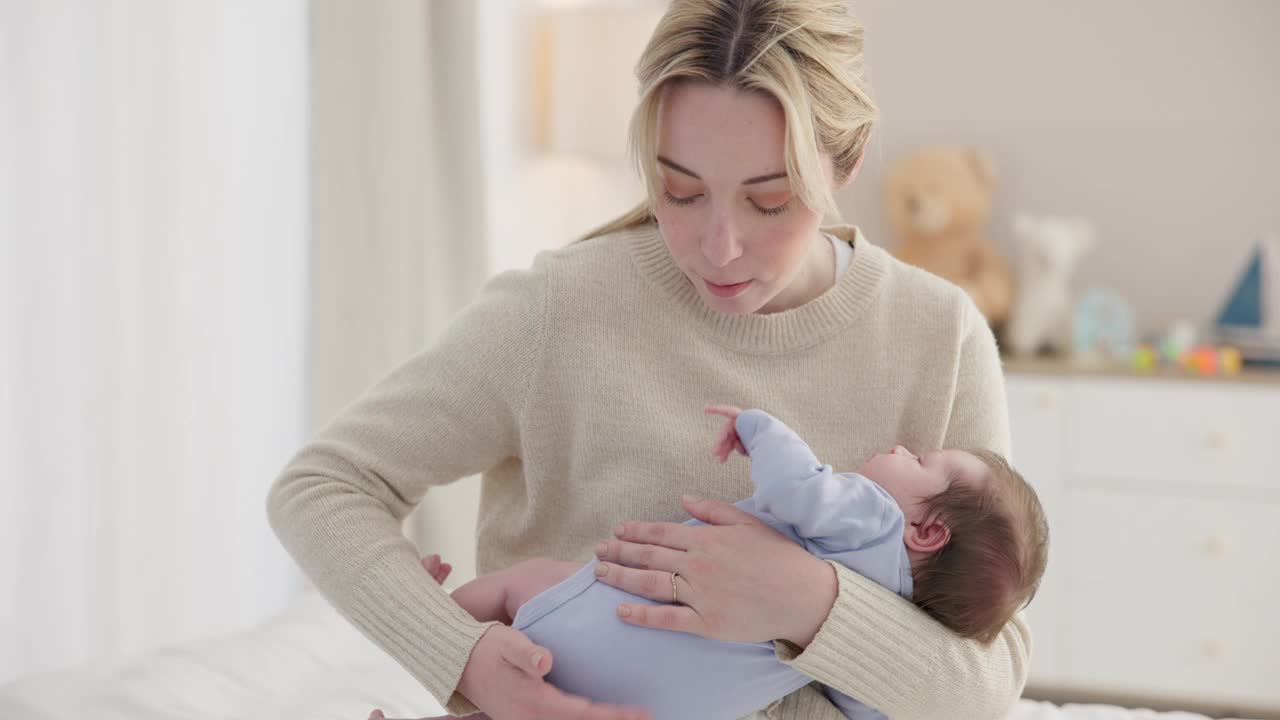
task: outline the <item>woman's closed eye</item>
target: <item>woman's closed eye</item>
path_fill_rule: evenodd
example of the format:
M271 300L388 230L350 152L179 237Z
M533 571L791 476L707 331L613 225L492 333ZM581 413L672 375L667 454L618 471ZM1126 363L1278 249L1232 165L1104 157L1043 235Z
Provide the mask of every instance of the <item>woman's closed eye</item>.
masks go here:
M686 206L693 203L701 194L694 195L686 197L677 197L667 190L663 190L665 200L675 206Z
M790 207L790 198L780 204L771 206L763 206L754 200L748 199L749 204L758 213L765 216L776 216L785 213ZM674 206L683 207L690 205L703 195L700 193L687 196L677 196L670 191L663 189L663 195L665 200Z
M790 205L790 200L788 200L779 205L772 207L762 207L753 200L752 199L751 204L756 211L763 215L770 216L775 216L786 212Z

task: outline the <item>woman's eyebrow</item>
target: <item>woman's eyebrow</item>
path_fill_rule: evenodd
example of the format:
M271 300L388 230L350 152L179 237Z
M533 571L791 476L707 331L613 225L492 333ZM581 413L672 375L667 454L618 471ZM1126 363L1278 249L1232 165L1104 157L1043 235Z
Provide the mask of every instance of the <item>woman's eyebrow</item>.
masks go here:
M688 169L658 154L657 161L673 170L674 170L697 180L701 180L700 176ZM742 185L747 185L756 184L787 177L787 173L783 171L754 177L743 181Z

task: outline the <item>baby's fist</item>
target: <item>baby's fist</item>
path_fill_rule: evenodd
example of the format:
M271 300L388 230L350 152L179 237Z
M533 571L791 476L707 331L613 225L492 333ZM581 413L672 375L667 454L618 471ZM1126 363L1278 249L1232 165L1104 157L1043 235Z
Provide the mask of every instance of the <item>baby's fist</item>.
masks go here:
M437 583L442 584L447 578L451 572L452 568L450 564L443 562L438 554L432 554L422 558L421 563L422 567L430 574Z
M725 462L730 454L735 450L744 455L748 454L739 437L736 430L736 420L743 410L737 407L726 405L707 405L704 410L707 414L721 415L727 419L718 435L713 448L713 455L717 457L721 463Z

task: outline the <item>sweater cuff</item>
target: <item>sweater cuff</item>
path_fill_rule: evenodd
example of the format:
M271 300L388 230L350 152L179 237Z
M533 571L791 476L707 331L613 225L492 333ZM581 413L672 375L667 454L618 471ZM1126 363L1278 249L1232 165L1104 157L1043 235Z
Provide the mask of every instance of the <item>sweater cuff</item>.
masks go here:
M919 657L918 650L902 647L902 637L911 637L904 628L913 618L904 617L895 594L838 563L827 560L837 571L838 593L830 613L807 648L803 649L786 640L774 640L776 658L814 680L855 698L870 706L882 709L902 706L904 698L901 693L919 678L928 676L928 663Z
M831 702L817 683L811 683L767 706L763 713L770 720L788 720L792 718L803 718L807 720L846 720L846 716Z
M480 711L477 707L455 689L474 647L489 628L498 622L479 622L457 604L444 589L427 574L409 553L393 553L390 557L369 567L354 585L350 607L350 620L424 686L449 714L465 715Z

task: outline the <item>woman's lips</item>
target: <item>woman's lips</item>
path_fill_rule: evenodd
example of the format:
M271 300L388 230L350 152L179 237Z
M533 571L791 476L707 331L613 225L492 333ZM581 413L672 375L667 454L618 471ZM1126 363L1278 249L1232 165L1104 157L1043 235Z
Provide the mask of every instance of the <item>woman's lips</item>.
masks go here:
M718 285L709 281L704 278L704 282L710 292L718 297L727 298L735 297L745 291L752 281L750 280L730 285Z

